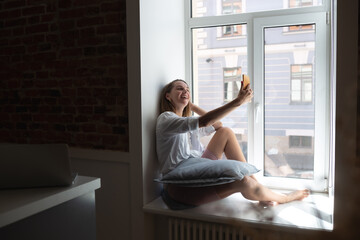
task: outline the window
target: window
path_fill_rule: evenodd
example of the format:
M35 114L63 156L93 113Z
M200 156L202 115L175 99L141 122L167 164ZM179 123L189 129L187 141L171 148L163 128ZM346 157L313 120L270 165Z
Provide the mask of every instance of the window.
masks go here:
M312 6L313 6L313 0L289 0L289 8L301 7Z
M302 31L313 30L313 25L294 25L289 27L288 26L288 31L291 32Z
M241 13L242 11L242 5L241 0L223 0L222 3L222 13L223 15L230 14L234 14Z
M237 95L240 89L241 85L241 67L236 67L234 68L224 68L223 72L224 86L224 102L227 102L233 100Z
M222 13L223 15L232 14L237 14L242 12L242 5L241 0L223 0L222 3ZM242 33L243 30L241 25L229 25L221 27L223 28L223 37L239 36L243 34Z
M218 34L219 40L221 40L221 38L228 38L241 37L245 38L246 36L246 25L227 25L222 27L222 35Z
M289 139L289 147L292 148L311 148L312 146L312 138L309 136L290 136Z
M224 37L235 36L241 36L242 34L242 30L241 26L235 25L231 25L233 26L226 26L222 27L223 29L223 35Z
M261 171L257 176L260 181L269 187L282 188L293 188L305 186L317 191L327 191L329 155L329 97L329 62L328 58L329 26L326 22L326 13L329 9L329 0L296 1L288 0L253 0L231 1L219 0L215 1L201 0L192 0L192 15L188 20L188 49L189 67L194 91L193 95L194 102L207 110L213 109L229 101L236 95L240 85L238 80L242 73L250 76L254 97L253 102L228 115L223 121L223 125L233 128L249 162L257 166ZM234 35L238 31L239 35Z
M293 64L291 67L291 102L294 103L311 103L313 98L312 75L312 65L308 64L298 65Z
M314 4L312 0L289 0L289 8L305 7L309 6L313 6L313 4ZM313 25L294 25L296 26L292 26L288 27L288 31L298 31L311 30L313 29Z
M192 68L194 96L194 102L206 110L211 110L219 106L232 99L237 93L240 88L241 74L247 74L247 38L246 34L239 38L230 38L225 40L221 38L222 25L215 27L203 27L191 28L192 38ZM235 111L222 120L223 124L233 129L238 138L238 141L242 148L245 156L247 153L247 144L248 122L247 106L240 106L239 111ZM246 24L236 24L239 26L246 28ZM206 145L206 140L202 143ZM228 25L232 27L235 25Z
M217 16L230 15L242 13L249 13L266 11L275 10L287 9L292 8L301 8L319 6L324 6L323 2L327 2L329 0L276 0L272 1L268 0L191 0L186 0L191 2L191 16L194 18L198 18L210 16Z

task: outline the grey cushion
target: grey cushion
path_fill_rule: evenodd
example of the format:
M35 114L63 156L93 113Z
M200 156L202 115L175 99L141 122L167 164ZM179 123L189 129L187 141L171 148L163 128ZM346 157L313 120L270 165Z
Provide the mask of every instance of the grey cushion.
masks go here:
M181 162L181 163L176 166L177 167L159 179L154 180L161 183L172 184L176 184L190 187L209 186L223 184L232 182L236 180L241 180L244 176L251 175L259 171L256 167L250 164L238 161L232 160L212 160L204 158L191 158Z

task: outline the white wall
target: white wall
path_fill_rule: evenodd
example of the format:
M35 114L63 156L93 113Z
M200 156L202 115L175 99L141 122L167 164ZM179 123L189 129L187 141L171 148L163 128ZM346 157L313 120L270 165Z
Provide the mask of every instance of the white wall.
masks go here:
M155 145L155 127L158 111L159 91L165 84L175 78L185 78L185 55L183 1L179 0L174 1L162 0L126 0L127 12L127 52L128 74L129 130L130 166L129 170L130 182L131 226L131 239L154 239L155 219L149 215L145 215L142 210L143 205L158 196L160 188L153 181L157 174L157 163Z
M158 186L152 183L158 169L158 162L156 157L155 134L155 128L159 105L159 93L164 85L174 79L179 78L184 78L185 74L185 55L184 18L184 1L155 0L142 0L140 3L140 38L141 50L140 54L141 58L141 107L142 129L142 155L143 173L144 203L147 203L157 197L159 192Z

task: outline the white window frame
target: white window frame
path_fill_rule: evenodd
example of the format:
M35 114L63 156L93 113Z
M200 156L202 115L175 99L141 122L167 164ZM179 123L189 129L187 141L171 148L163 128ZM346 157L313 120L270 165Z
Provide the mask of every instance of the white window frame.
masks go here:
M250 85L254 90L254 98L252 102L248 104L248 162L253 164L262 170L256 176L260 182L269 187L280 189L290 189L306 187L319 192L328 192L329 169L330 103L329 64L330 66L330 26L326 24L329 18L328 13L330 10L330 0L325 0L322 6L278 10L217 16L191 18L191 0L185 0L185 16L186 72L186 78L192 80L196 69L193 64L196 63L196 59L192 59L192 46L193 42L192 35L192 29L198 28L222 26L236 24L246 24L248 44L248 74L252 80ZM264 161L264 127L263 98L264 68L263 33L262 28L269 26L282 26L300 24L316 24L316 64L312 71L316 74L315 99L315 109L320 109L315 114L315 137L314 142L315 148L314 159L316 159L314 169L314 180L268 177L263 177ZM195 84L193 87L193 98L196 103L197 90Z
M328 139L329 125L329 85L326 80L329 75L329 62L327 59L327 46L326 31L327 27L326 22L326 13L322 12L320 13L302 14L279 16L254 19L254 43L256 47L254 49L254 62L259 63L254 66L254 93L254 103L262 110L257 112L256 120L254 127L254 138L259 140L256 145L252 145L254 149L253 154L253 158L249 158L249 161L262 170L257 175L259 180L270 187L277 188L301 188L305 187L310 188L315 191L327 191L328 186L327 182L328 176L329 143ZM274 177L264 176L264 108L263 104L264 100L264 37L263 30L267 27L271 27L302 24L316 24L315 55L315 66L312 67L315 74L316 83L315 90L315 116L314 161L314 178L310 180L306 179L287 178L279 177Z

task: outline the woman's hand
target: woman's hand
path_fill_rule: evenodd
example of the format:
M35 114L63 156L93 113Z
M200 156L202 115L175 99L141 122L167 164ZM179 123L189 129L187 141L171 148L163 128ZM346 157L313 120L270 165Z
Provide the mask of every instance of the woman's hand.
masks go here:
M198 106L194 104L191 102L189 102L189 104L191 111L192 111L194 112L200 116L204 115L205 113L206 115L206 111Z
M223 127L223 125L221 121L219 121L215 122L212 126L214 127L215 131L216 131L222 127Z
M188 104L191 111L193 111L193 102L192 104L191 99Z
M242 84L238 94L237 98L240 102L240 106L241 105L245 103L251 102L251 100L253 97L253 91L250 87L250 85L247 85L244 89Z

